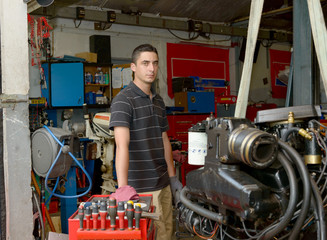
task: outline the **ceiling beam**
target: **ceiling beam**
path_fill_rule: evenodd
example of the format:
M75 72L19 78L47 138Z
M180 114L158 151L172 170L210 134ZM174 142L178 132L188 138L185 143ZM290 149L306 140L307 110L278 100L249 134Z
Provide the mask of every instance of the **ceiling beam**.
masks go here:
M176 20L168 19L157 17L152 17L132 15L116 13L116 18L115 23L119 24L143 27L159 28L166 29L184 31L189 31L188 23L187 20ZM207 23L203 22L203 28L202 32L207 33L221 35L236 36L247 37L247 28L234 27L217 24ZM291 42L293 38L291 33L280 32L265 30L259 30L258 39L263 39L276 40L280 42ZM76 15L76 8L70 7L56 8L52 7L54 9L47 11L53 13L49 18L58 18L75 19ZM83 19L87 21L102 22L107 22L107 11L91 10L85 9L85 19ZM38 15L42 15L42 11L38 10L33 12L33 14Z

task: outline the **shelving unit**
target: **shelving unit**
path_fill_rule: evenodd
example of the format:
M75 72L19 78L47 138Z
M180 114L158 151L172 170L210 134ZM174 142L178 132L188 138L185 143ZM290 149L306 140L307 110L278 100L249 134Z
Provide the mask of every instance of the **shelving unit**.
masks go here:
M107 97L109 101L108 104L89 104L90 107L108 107L108 106L112 99L112 86L111 82L112 78L111 71L112 65L108 64L87 63L84 63L84 91L85 95L90 92L95 92L95 93L99 90L103 91L103 96ZM95 75L99 67L100 68L101 68L103 74L104 74L108 73L109 77L109 83L107 84L97 84L93 83L89 84L86 84L85 78L85 74L89 72L92 76L94 82ZM86 98L85 101L86 103Z

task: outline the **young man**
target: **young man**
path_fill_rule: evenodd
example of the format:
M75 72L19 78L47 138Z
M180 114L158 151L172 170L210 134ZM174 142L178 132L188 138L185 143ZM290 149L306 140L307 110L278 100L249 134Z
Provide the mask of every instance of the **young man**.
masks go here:
M171 145L166 131L169 128L163 99L152 89L152 84L156 79L158 68L158 54L156 48L148 44L143 44L134 49L132 56L131 70L134 72L134 80L114 98L111 107L111 119L109 127L114 130L116 146L116 169L118 184L119 188L128 185L132 186L139 193L151 193L153 196L153 202L156 207L156 212L161 214L160 220L155 222L157 229L157 239L164 240L171 239L173 229L172 218L172 194L177 197L176 191L181 190L182 185L176 178L172 155Z

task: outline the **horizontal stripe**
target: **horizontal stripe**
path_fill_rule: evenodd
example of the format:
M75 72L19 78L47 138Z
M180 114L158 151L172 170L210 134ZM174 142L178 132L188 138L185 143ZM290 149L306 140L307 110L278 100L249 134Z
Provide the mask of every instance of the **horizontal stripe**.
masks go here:
M169 184L169 179L165 157L164 147L162 137L162 133L168 130L168 122L166 114L165 105L163 99L153 91L153 98L151 99L140 89L132 82L125 88L119 92L113 100L110 108L111 116L109 127L111 130L118 126L128 126L130 131L129 158L129 162L128 183L138 191L153 191L161 189Z
M167 174L167 170L165 173L157 177L149 178L144 178L134 179L136 178L132 179L128 178L128 181L131 182L142 180L143 181L154 180L160 178L166 174Z

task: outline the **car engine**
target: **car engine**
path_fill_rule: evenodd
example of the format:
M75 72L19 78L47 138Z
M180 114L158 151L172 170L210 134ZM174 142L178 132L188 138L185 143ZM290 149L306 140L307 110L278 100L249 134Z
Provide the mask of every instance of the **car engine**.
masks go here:
M326 229L324 208L327 201L326 187L327 183L326 172L326 142L325 131L326 127L321 120L321 111L319 107L310 105L259 111L254 124L247 119L229 118L218 118L208 119L193 126L188 132L202 134L207 140L206 148L196 148L189 138L189 159L199 158L202 167L188 173L186 177L186 185L180 193L180 201L177 206L179 224L183 226L187 231L204 239L305 239L309 237L313 239L326 239Z

